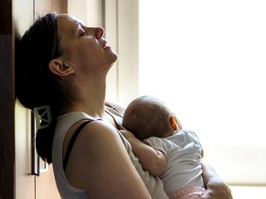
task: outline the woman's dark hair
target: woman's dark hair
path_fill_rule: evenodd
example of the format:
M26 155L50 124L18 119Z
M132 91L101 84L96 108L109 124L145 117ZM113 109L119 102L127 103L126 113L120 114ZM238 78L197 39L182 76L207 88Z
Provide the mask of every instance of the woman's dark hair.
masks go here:
M52 163L51 151L52 153L52 145L57 116L59 111L58 107L58 91L56 81L56 76L51 73L48 66L49 62L60 55L59 46L59 41L57 31L56 15L54 13L50 13L44 16L39 17L16 44L15 59L16 95L20 103L24 106L32 110L36 107L47 105L50 106L52 117L52 121L48 128L41 129L37 131L36 145L38 153L41 157L49 163Z

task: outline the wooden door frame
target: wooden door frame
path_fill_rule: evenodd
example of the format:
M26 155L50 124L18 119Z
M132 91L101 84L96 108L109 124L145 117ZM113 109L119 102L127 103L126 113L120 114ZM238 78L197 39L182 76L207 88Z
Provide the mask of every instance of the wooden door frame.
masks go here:
M14 104L15 100L14 81L14 63L13 59L14 55L14 38L13 34L12 11L12 0L1 0L0 3L0 93L1 91L0 100L0 163L0 198L15 198L15 136L14 127L15 123L14 118Z

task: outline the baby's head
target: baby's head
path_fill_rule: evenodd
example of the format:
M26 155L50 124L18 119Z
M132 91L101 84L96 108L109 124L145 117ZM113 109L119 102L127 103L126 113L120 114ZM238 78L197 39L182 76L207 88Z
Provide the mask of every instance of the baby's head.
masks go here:
M171 122L171 118L176 120L175 116L169 109L164 102L154 97L150 96L143 96L134 100L130 103L125 111L123 119L123 126L128 130L132 132L138 139L142 140L152 136L159 137L165 137L171 135L175 129L172 128Z

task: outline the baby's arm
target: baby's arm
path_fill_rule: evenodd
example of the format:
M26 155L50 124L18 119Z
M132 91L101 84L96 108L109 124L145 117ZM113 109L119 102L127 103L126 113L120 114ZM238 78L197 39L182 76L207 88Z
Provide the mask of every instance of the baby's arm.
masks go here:
M160 176L164 171L166 167L166 159L162 152L158 150L154 149L148 145L144 143L135 137L134 134L129 131L125 130L119 130L130 143L132 147L133 153L138 157L141 164L144 170L147 170L151 175L156 176Z

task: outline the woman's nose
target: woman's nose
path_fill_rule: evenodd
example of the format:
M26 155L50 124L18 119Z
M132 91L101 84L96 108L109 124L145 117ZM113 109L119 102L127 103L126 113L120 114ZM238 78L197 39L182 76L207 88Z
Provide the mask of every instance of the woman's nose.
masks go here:
M96 28L95 29L95 35L97 39L103 38L101 37L103 36L105 32L103 28L102 27L98 27Z

